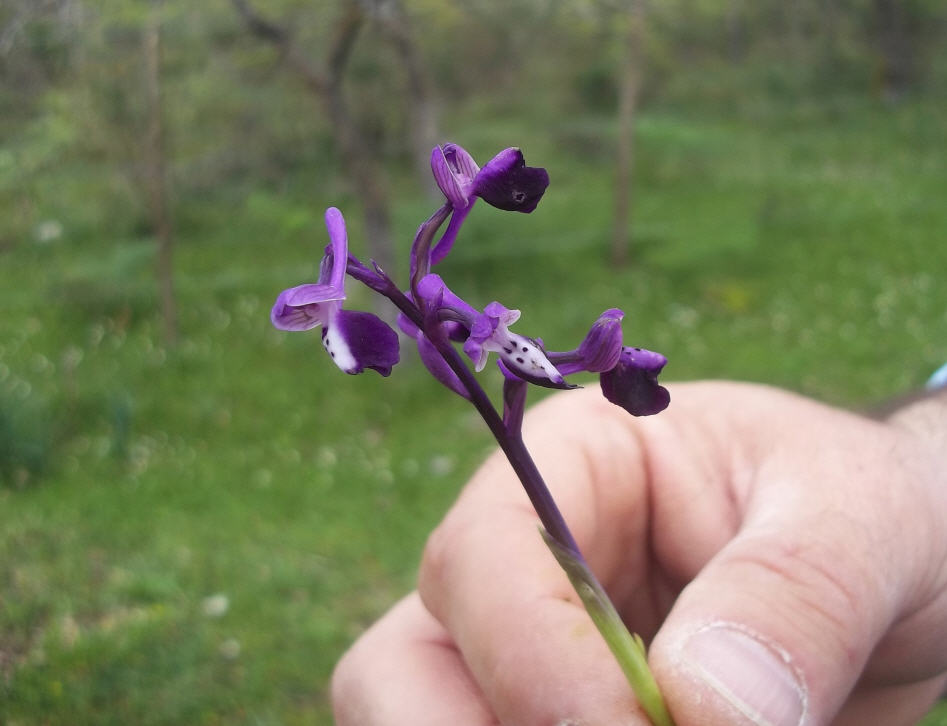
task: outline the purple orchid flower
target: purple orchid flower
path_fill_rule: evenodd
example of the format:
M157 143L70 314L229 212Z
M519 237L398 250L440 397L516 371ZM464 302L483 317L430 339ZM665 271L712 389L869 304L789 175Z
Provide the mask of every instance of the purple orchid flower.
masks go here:
M341 212L333 207L326 210L325 219L330 241L321 263L318 281L290 288L280 293L271 311L271 321L276 328L289 331L304 331L323 325L322 336L323 345L338 367L350 374L358 374L368 367L387 377L399 359L398 335L379 318L371 313L345 310L341 306L345 298L344 281L348 256L346 226Z
M564 376L583 371L600 374L600 385L607 400L622 407L634 416L652 415L661 411L668 406L670 398L667 390L658 384L657 377L667 361L661 354L637 348L623 346L621 324L624 314L620 309L614 308L601 313L578 348L567 352L549 352L548 358Z
M473 363L477 372L483 370L491 352L496 352L508 371L525 381L552 388L573 388L546 356L541 342L512 332L507 328L520 318L520 310L511 310L495 301L487 305L483 312L478 311L450 290L438 274L425 275L418 285L418 293L426 307L435 307L445 337L454 340L463 340L463 350ZM443 383L455 390L453 386L445 381L439 370L428 365L429 370Z
M448 143L434 147L431 160L432 171L439 187L455 210L465 209L475 201L473 197L480 197L489 204L503 210L529 213L535 209L549 184L549 176L544 168L527 167L521 150L513 147L501 151L481 169L468 152L457 144Z
M431 166L436 181L453 211L448 227L431 254L431 264L437 264L448 254L454 243L461 225L478 197L493 206L503 210L530 213L535 209L549 184L549 176L544 168L526 166L524 157L520 149L511 147L500 152L481 169L470 154L457 144L447 143L434 147L431 157Z

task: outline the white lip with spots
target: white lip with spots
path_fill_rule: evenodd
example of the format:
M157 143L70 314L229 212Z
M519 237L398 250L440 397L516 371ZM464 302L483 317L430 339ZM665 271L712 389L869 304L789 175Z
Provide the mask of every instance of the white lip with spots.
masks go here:
M347 373L352 373L358 370L359 366L346 341L339 331L337 326L325 326L322 338L323 345L326 350L337 366Z
M526 374L536 378L547 378L554 381L562 380L561 374L548 359L542 349L530 340L517 334L507 333L508 337L507 344L503 346L501 354L504 360L513 371L519 370Z

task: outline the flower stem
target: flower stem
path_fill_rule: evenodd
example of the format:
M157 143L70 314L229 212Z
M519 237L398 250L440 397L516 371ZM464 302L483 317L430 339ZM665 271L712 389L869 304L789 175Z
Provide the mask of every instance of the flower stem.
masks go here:
M645 646L640 637L629 632L603 588L582 558L563 547L543 530L542 535L547 545L565 572L588 613L621 667L639 702L655 726L673 726L673 721L666 707L658 686L648 665Z
M641 639L628 631L605 590L586 563L570 530L520 434L518 424L508 427L473 373L437 325L429 325L422 311L380 270L370 271L350 256L348 267L349 273L390 300L424 332L469 393L469 399L485 422L517 475L541 522L544 540L569 578L586 610L618 662L639 702L655 726L674 726L659 689L647 663L645 648ZM430 226L418 236L434 236Z

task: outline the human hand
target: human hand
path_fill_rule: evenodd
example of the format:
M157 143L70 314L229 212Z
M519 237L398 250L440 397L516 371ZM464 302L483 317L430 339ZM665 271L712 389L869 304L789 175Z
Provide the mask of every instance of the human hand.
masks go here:
M584 554L632 631L651 641L650 664L678 726L914 724L944 687L947 656L947 484L942 455L947 416L933 417L921 428L908 420L880 423L773 389L734 383L694 383L672 387L672 405L660 416L636 420L591 391L554 396L527 415L525 438ZM537 519L506 461L495 455L479 470L427 544L418 591L399 603L358 641L340 663L333 678L333 702L339 726L647 724L622 674L537 531Z

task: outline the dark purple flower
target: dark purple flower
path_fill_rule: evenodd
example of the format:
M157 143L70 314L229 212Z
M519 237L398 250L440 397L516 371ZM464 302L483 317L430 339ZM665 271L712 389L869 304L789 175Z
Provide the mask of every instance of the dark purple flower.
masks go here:
M666 358L659 353L632 347L623 347L618 363L613 369L601 374L600 379L601 387L605 398L636 416L652 415L660 412L668 406L670 399L669 392L657 382L657 377L667 362Z
M338 209L330 208L324 213L330 241L321 263L318 281L284 290L277 298L271 312L271 321L278 329L292 331L305 331L321 325L323 345L337 365L346 373L357 374L369 367L386 377L399 359L397 334L383 321L371 313L342 310L342 303L345 298L344 283L347 260L347 236L344 218Z
M520 149L511 147L500 152L481 169L468 152L457 144L447 143L433 148L431 159L432 170L439 187L455 210L466 209L478 197L495 207L508 211L531 212L535 209L549 184L549 176L544 168L526 167L524 157Z
M549 184L549 176L544 168L527 167L521 150L517 148L507 148L499 153L478 172L473 182L474 193L489 204L502 210L529 213L535 209Z
M481 169L469 153L457 144L447 143L434 147L431 157L432 172L439 187L446 197L453 210L447 229L431 252L431 264L437 264L447 255L456 239L460 227L478 197L495 207L508 211L531 212L535 209L549 184L549 176L544 168L526 167L524 157L519 148L508 148L500 152Z

